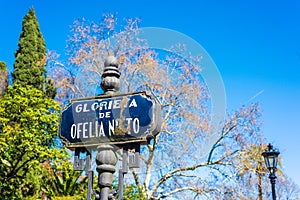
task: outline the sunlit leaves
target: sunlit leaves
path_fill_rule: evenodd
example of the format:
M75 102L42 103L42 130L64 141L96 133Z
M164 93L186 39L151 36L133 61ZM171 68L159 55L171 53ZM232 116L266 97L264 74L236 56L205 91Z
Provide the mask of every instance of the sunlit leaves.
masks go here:
M0 133L0 160L3 164L0 165L0 178L2 185L0 185L1 192L5 192L6 196L12 195L16 197L26 191L20 191L20 194L16 195L13 192L19 188L19 181L27 185L26 178L27 174L38 168L43 161L53 157L51 149L54 147L54 140L57 134L58 118L58 114L59 106L53 99L45 98L43 92L30 86L25 87L17 84L13 86L9 86L6 93L2 98L0 104L0 123L2 127Z

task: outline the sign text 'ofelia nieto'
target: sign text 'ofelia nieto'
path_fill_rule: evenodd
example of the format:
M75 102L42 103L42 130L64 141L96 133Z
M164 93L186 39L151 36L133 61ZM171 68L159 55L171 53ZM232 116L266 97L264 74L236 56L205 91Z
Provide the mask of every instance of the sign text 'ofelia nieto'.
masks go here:
M158 133L160 129L161 112L160 105L150 96L144 92L113 96L108 98L104 96L100 97L73 100L69 106L64 109L61 115L59 132L59 136L63 141L67 147L71 148L78 147L95 146L101 143L120 144L131 142L145 142L147 137L152 136Z

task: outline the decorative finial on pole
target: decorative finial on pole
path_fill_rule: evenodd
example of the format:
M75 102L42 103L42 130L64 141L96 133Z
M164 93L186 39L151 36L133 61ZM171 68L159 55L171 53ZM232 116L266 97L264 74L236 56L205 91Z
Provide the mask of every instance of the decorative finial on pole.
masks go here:
M114 147L108 144L102 144L98 146L98 153L96 157L97 170L99 174L98 177L98 184L100 188L100 192L96 197L97 200L113 200L114 198L110 192L112 184L113 178L113 174L116 170L117 157L114 151ZM116 57L112 56L108 56L105 61L104 66L104 71L102 74L101 88L103 89L104 93L108 95L112 95L116 93L120 88L120 81L119 79L121 75L118 68L118 62Z
M102 74L102 78L101 87L105 93L106 94L113 94L117 92L120 88L120 81L119 79L121 74L118 67L118 61L116 57L112 56L108 56L105 61L104 66L104 71Z

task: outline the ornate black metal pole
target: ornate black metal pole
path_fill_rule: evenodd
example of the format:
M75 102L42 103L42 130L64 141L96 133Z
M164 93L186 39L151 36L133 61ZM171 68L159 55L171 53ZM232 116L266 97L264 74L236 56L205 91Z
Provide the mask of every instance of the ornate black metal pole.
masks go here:
M280 152L275 150L271 144L269 144L268 147L262 154L264 157L266 165L269 170L270 174L269 173L269 178L271 183L272 191L272 199L275 200L276 200L276 195L275 188L276 178L277 178L275 174L277 168L278 156L280 153Z
M95 199L104 200L110 200L114 198L110 192L113 178L113 174L116 170L117 157L114 151L114 147L110 145L106 144L101 144L98 148L98 153L96 157L97 170L99 174L98 177L98 185L100 188L100 195ZM120 86L120 73L118 67L118 63L117 59L113 56L108 56L104 64L104 71L102 75L102 79L101 86L106 95L113 95L119 90Z
M272 173L269 175L270 183L271 181L272 193L272 199L275 200L276 200L276 195L275 188L276 178L277 178L275 174L276 173Z

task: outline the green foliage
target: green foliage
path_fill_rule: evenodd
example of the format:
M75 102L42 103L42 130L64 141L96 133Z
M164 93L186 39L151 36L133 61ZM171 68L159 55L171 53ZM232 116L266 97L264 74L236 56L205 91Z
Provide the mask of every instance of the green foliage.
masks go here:
M24 17L22 25L22 30L18 44L18 49L15 54L16 59L14 64L13 81L13 86L8 86L8 79L6 65L4 62L0 62L0 78L1 84L0 97L2 93L0 105L0 193L1 199L23 199L27 200L44 199L83 199L82 191L86 189L84 185L86 179L81 176L81 172L77 172L73 171L69 160L69 156L65 149L59 149L55 148L55 140L57 136L59 106L53 99L56 94L55 89L52 84L51 79L47 79L45 67L46 63L46 48L33 7Z
M125 186L124 195L124 200L145 200L148 198L145 198L141 189L142 188L140 188L133 184L129 185L127 185Z
M20 84L24 86L29 85L33 86L33 87L44 91L46 89L46 93L49 97L54 98L55 94L55 89L46 79L46 68L45 70L46 62L46 48L44 40L33 8L24 16L22 25L22 29L19 40L18 45L18 49L15 53L16 59L14 63L13 82L16 84Z
M87 177L82 175L82 171L74 171L72 164L69 160L65 159L61 161L48 162L44 164L45 169L42 181L43 181L42 189L41 187L42 196L46 196L52 199L58 199L56 200L63 199L86 199L87 181Z
M147 200L146 196L145 198L145 193L143 193L142 188L138 186L135 184L124 184L123 193L123 199L126 200ZM112 187L113 190L118 191L119 189L119 187L118 180L114 179L116 180L113 180ZM117 198L118 198L118 194L114 197ZM96 186L97 184L97 182L93 184ZM93 179L96 180L98 179Z
M0 71L6 71L6 63L1 61L0 64Z
M38 189L39 178L38 173L41 169L41 164L47 160L58 156L58 150L54 149L55 139L57 133L58 121L58 114L59 106L52 98L45 98L43 92L31 86L22 86L18 84L14 84L13 86L9 86L6 92L3 96L0 103L0 122L1 126L0 133L0 193L4 199L19 199L25 196L33 195Z

